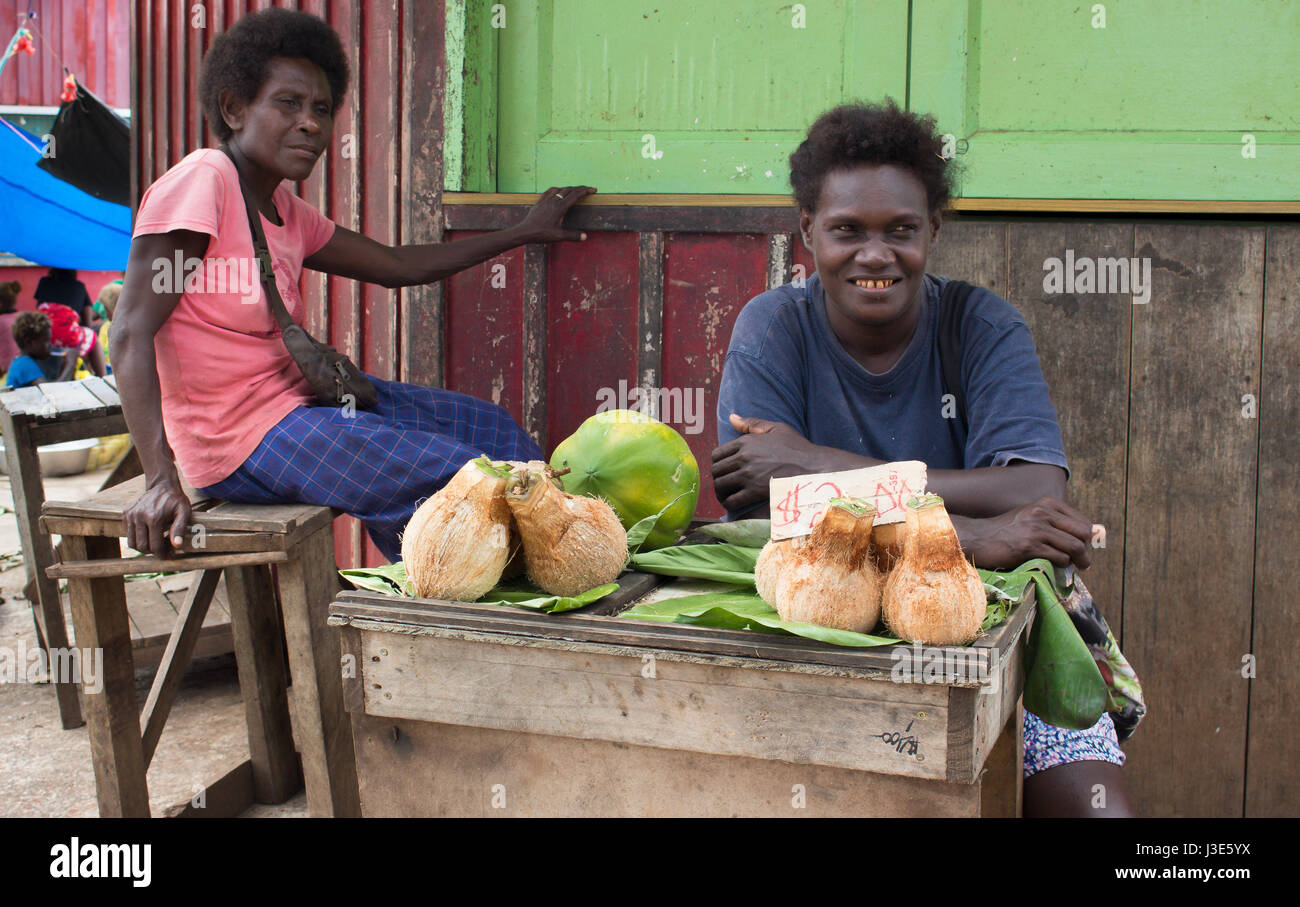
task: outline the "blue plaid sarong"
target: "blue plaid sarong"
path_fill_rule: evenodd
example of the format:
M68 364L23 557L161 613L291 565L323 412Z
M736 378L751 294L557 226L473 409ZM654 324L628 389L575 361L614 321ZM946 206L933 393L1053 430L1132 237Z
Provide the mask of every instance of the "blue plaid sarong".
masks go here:
M399 537L418 504L445 485L466 462L484 453L496 460L541 460L542 450L502 407L471 396L436 388L387 381L368 375L379 393L375 408L350 412L327 406L298 406L270 430L247 460L229 477L199 490L213 498L250 503L307 503L337 508L360 518L378 549L392 562L401 559Z

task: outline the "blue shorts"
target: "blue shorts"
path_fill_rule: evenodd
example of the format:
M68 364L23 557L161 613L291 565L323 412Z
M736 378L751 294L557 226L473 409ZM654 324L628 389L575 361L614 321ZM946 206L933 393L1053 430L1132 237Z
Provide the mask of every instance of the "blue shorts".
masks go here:
M1109 714L1104 714L1093 728L1080 731L1064 729L1046 723L1027 710L1024 717L1024 758L1023 777L1028 778L1037 773L1056 766L1081 761L1103 761L1122 766L1126 757L1119 746L1114 725Z
M386 381L369 375L378 392L378 404L370 410L349 410L325 406L297 406L268 432L254 451L232 475L199 491L218 499L251 503L306 503L334 507L360 518L378 549L391 561L400 560L400 535L418 504L444 486L466 462L483 454L497 460L533 460L543 458L539 446L502 407L470 396L437 388Z

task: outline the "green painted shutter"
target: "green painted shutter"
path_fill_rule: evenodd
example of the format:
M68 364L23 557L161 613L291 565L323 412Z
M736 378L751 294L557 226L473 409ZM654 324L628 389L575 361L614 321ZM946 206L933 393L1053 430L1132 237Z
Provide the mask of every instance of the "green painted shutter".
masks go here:
M531 7L509 4L504 28L497 30L500 61L497 192L532 192L553 184L585 182L607 192L788 193L788 157L813 117L844 97L895 95L902 103L906 84L907 0L876 3L868 16L861 2L834 0L804 4L756 3L751 0L711 0L699 3L680 0L553 0ZM478 11L471 13L491 17L489 3Z
M1287 0L1204 0L1174 3L1151 0L1106 3L987 0L913 0L910 100L912 108L935 114L942 129L968 141L961 192L964 197L1137 199L1288 200L1300 198L1300 5Z
M463 114L449 97L448 189L532 193L553 184L588 183L607 193L787 193L789 156L816 115L842 100L893 97L937 118L941 130L952 134L965 168L960 191L965 198L1295 200L1300 166L1300 5L1284 0L1202 0L1177 4L1148 0L1096 4L1042 0L817 0L805 4L674 0L549 0L535 4L494 4L479 0L449 0L449 27L460 27L465 58L449 60L453 76L461 71Z

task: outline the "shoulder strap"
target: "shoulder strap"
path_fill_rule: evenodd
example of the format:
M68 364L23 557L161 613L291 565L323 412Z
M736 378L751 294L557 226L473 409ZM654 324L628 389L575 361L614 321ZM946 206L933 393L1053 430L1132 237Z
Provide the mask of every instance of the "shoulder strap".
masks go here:
M949 280L941 296L939 309L938 342L944 393L953 395L960 421L959 437L964 441L969 429L969 416L961 376L962 347L961 342L961 329L967 301L975 288L972 284L958 280Z
M258 209L228 147L223 143L220 147L235 166L237 176L244 201L252 242L258 262L260 278L267 295L272 313L282 331L288 330L294 323L279 293L274 276L272 260L261 224Z

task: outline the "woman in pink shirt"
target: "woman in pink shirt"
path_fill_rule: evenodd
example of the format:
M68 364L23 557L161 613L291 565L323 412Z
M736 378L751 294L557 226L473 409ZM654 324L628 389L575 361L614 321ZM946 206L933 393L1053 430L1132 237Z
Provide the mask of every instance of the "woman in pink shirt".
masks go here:
M125 281L114 320L111 352L124 412L146 474L146 492L124 512L128 544L141 552L163 554L182 541L191 513L179 476L214 497L258 503L301 502L337 507L362 519L377 547L393 561L400 555L399 535L418 502L436 491L469 459L484 453L496 459L538 459L542 451L509 415L495 404L440 389L372 379L380 402L366 410L320 405L285 346L257 272L241 176L258 207L279 293L295 324L304 322L298 285L302 267L394 288L437 281L525 243L586 239L584 234L560 226L570 206L595 190L586 186L548 190L515 228L449 243L388 246L334 224L281 183L306 179L327 147L349 79L348 63L337 34L322 19L274 7L245 17L214 41L203 65L199 88L206 116L224 148L194 151L155 182L141 199Z

